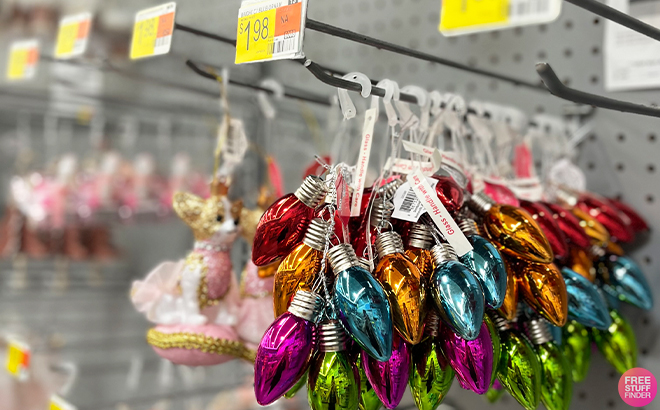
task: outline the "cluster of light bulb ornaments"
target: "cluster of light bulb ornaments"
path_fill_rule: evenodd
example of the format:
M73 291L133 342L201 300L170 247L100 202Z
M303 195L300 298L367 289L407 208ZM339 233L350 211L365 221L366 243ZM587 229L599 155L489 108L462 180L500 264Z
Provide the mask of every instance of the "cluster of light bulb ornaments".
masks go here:
M498 204L484 191L472 194L470 185L463 189L450 175L436 174L436 194L474 248L460 258L425 215L416 223L392 218L392 195L404 181L396 178L364 191L360 217L340 218L335 204L337 193L333 179L308 176L297 191L278 199L259 219L251 259L258 266L276 266L273 301L276 319L263 336L256 355L254 387L257 401L263 406L293 395L306 383L311 409L377 410L383 406L392 409L399 404L408 385L419 410L433 410L440 406L455 378L461 386L496 402L506 390L527 410L536 409L541 401L548 410L569 409L573 383L585 379L589 366L592 340L609 362L621 373L636 366L637 347L631 326L617 309L621 301L649 311L654 301L641 270L623 252L619 244L633 241L638 233L649 230L645 221L628 205L590 193L559 188L556 203L520 201L510 191L498 192ZM374 255L372 264L365 256Z

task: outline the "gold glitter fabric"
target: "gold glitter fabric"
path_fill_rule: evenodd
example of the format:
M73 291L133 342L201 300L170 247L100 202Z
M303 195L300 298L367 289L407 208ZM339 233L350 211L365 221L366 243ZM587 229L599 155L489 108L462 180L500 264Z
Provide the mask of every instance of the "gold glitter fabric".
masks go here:
M229 355L252 362L255 360L256 352L248 348L242 343L238 341L216 338L202 334L184 332L172 333L164 333L152 328L148 330L146 337L148 344L156 348L163 349L175 349L198 350L204 353L223 355Z
M243 208L241 212L240 222L241 232L242 237L250 244L253 243L256 230L259 221L265 210L259 208L251 210Z
M195 195L185 192L176 192L173 198L173 208L178 215L192 230L196 240L201 241L210 239L217 231L224 220L225 213L223 197L218 195L213 195L205 200ZM241 216L242 205L242 201L238 200L231 204L230 214L233 219L239 220Z

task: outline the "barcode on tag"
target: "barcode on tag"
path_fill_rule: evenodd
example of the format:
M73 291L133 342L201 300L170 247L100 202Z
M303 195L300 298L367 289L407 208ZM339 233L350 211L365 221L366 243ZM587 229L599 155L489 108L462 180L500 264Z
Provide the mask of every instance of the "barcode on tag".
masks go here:
M269 52L274 56L276 56L279 54L291 52L297 48L298 42L299 33L294 33L293 37L287 38L275 38L273 43L271 43Z
M413 190L409 189L406 194L400 209L404 212L410 212L412 209L414 205L417 198Z
M509 4L509 24L515 24L522 21L533 20L543 18L549 14L553 13L551 0L511 0Z
M425 208L408 182L406 182L398 188L393 197L394 211L392 215L393 218L412 222L417 222L422 215L427 212ZM433 178L425 178L430 185L434 190L439 180Z
M155 46L155 48L165 47L169 47L172 37L173 36L167 36L165 37L161 37L156 39Z

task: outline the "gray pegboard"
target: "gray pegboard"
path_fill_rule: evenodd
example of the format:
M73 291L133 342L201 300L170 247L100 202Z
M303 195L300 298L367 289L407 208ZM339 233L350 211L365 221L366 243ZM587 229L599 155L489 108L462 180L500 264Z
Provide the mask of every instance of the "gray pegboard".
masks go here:
M438 31L439 2L435 0L339 0L324 2L311 0L308 13L310 18L459 62L515 76L528 81L540 82L533 67L537 61L548 61L566 84L584 91L603 94L603 19L565 2L561 17L554 23L445 39ZM660 293L660 238L656 227L660 226L660 159L660 121L656 119L598 109L594 118L596 126L591 137L582 144L578 163L586 171L589 189L610 196L619 196L642 214L655 229L649 236L628 250L644 270L657 298ZM560 115L565 102L547 93L539 92L368 47L307 30L304 49L307 56L318 63L346 71L361 71L373 79L391 78L401 85L414 84L441 91L458 93L469 99L478 99L516 106L529 115L540 113ZM585 382L575 385L572 409L623 409L628 407L619 397L617 387L619 376L596 352L589 376ZM638 364L660 376L660 348L656 342L660 319L660 310L657 306L649 313L626 307L623 314L634 323L640 351ZM272 72L287 84L295 83L322 93L330 94L336 92L303 70L293 71L286 63L272 67ZM510 397L489 407L483 398L464 391L455 385L447 397L461 409L488 408L498 409L519 408ZM660 96L654 91L612 93L612 97L646 104L660 102ZM648 408L660 408L658 400Z

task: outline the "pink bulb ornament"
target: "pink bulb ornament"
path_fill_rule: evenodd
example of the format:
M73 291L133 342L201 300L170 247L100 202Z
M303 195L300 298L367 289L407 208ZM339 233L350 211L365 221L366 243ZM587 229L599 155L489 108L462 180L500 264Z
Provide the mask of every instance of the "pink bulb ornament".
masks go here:
M464 389L471 390L478 394L485 394L489 389L491 382L494 362L493 357L494 353L493 344L488 327L486 323L482 323L478 337L474 340L466 340L456 334L447 326L442 327L441 334L442 346L446 356L455 372L456 377L460 384Z
M409 378L411 363L411 347L397 332L393 332L392 355L388 361L382 362L376 360L364 353L362 355L362 362L367 378L371 384L376 394L383 404L389 409L394 409L400 402L406 389Z

